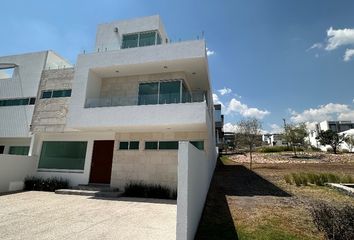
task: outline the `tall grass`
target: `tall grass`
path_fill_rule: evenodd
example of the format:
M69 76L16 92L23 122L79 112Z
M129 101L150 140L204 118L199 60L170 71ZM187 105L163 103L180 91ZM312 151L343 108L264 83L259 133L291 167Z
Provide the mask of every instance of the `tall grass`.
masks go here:
M293 173L290 175L288 174L284 176L285 183L292 184L294 183L297 186L306 186L310 184L316 185L319 186L323 186L327 183L354 183L354 180L352 176L348 175L338 175L331 173L313 173L311 172L307 173L302 172L298 173Z
M150 198L167 199L177 199L177 190L173 189L173 190L167 187L155 184L146 184L142 182L129 182L125 187L125 196L132 197Z
M66 179L53 177L51 178L45 178L30 176L32 177L26 177L24 183L24 190L31 191L46 191L53 192L58 189L63 189L68 188L70 182Z

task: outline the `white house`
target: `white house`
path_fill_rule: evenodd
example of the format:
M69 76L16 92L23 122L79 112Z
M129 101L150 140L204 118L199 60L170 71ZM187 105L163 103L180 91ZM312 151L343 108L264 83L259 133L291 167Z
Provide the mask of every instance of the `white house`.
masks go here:
M0 192L9 184L21 182L26 175L33 175L45 177L62 177L68 179L72 186L80 184L104 184L124 190L124 186L133 181L162 185L178 191L177 208L177 239L192 239L197 228L216 161L216 156L214 111L205 40L170 42L159 16L151 16L124 21L117 21L99 25L97 30L95 51L79 54L75 68L52 51L0 58L0 68L6 68L0 83L0 146L4 155L0 156ZM16 154L16 166L8 154ZM9 68L13 69L13 76L8 76ZM28 155L27 159L18 155ZM33 168L28 162L33 162Z
M262 137L262 142L263 142L271 146L286 146L287 144L287 140L286 142L285 138L283 134L263 134Z

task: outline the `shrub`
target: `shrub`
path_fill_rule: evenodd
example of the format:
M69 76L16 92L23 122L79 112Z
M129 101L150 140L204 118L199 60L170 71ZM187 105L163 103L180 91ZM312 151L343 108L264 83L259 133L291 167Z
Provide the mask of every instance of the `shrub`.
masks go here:
M312 206L311 210L311 214L313 218L314 223L318 229L320 231L324 232L327 239L340 240L347 240L354 239L354 207L348 205L341 208L337 208L333 206L323 203L319 203Z
M321 149L317 147L315 147L311 145L310 147L312 151L319 152L321 151Z
M350 175L344 175L340 180L341 183L354 183L354 180L352 176Z
M295 185L299 187L300 185L301 187L302 181L300 175L296 174L297 173L292 173L293 183L294 181Z
M259 149L258 148L258 152L266 153L281 152L288 151L292 151L292 148L287 146L269 146L267 147L263 147Z
M26 177L25 180L24 185L24 190L31 191L31 190L38 191L44 191L53 192L58 189L63 189L68 188L70 182L66 179L53 177L51 178L45 178L30 176L32 177Z
M327 146L326 151L330 153L334 153L334 151L332 147L328 147Z
M288 174L284 176L284 178L285 182L291 185L292 184L292 180L290 175Z
M152 198L167 199L177 199L177 191L175 190L171 190L167 187L155 184L146 184L142 182L129 182L125 187L125 196L132 197Z
M345 153L349 153L349 150L347 149L343 149L339 152Z

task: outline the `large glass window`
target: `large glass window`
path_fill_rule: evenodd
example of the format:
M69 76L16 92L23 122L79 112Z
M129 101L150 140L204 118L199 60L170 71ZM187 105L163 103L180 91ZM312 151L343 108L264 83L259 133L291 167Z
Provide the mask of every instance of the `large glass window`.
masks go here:
M126 142L128 141L123 142L123 141L119 143L119 150L139 150L139 141L134 141Z
M146 141L145 144L145 149L148 150L154 150L158 149L158 142L156 141Z
M181 82L179 81L172 81L168 82L160 82L160 86L159 101L160 104L179 103L180 103L180 95L181 97L180 88Z
M29 151L29 146L10 146L9 150L9 154L12 155L28 155Z
M142 46L146 46L155 45L156 33L157 32L147 32L145 33L140 33L139 44L140 48Z
M35 101L35 98L23 98L19 99L10 99L0 100L0 107L3 106L12 106L29 105L33 105Z
M200 150L204 150L204 141L190 141L190 143Z
M125 48L131 48L138 47L138 45L139 35L137 34L129 34L127 35L123 35L123 39L122 46L123 50Z
M43 91L41 97L42 99L51 98L52 96L52 91Z
M143 83L139 84L139 95L138 104L141 105L157 104L158 102L158 91L159 85L156 81L156 83Z
M50 90L42 91L42 93L41 98L43 99L52 98L69 97L71 96L71 91L73 90L69 89L64 89L66 90Z
M78 142L70 141L66 142L52 141L44 141L42 145L41 155L40 157L39 164L38 168L53 169L61 169L80 170L84 170L85 158L86 154L87 142Z

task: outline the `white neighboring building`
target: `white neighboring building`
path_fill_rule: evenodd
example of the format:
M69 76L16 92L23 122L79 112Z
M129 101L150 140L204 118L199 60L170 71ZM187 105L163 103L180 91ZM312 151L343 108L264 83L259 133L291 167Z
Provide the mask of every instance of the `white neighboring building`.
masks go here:
M319 148L323 151L327 151L328 146L324 146L320 144L316 138L318 135L320 131L324 131L331 130L337 133L342 134L351 135L353 132L354 127L354 123L351 121L324 121L317 124L315 130L310 130L308 139L311 145L315 147ZM341 144L340 149L347 149L349 150L347 145L348 144L345 143Z
M263 134L262 137L262 141L271 146L283 146L287 145L287 143L285 139L283 134Z

